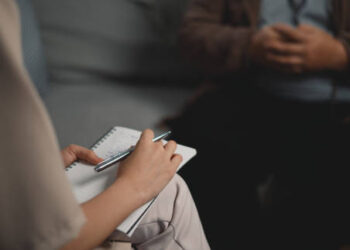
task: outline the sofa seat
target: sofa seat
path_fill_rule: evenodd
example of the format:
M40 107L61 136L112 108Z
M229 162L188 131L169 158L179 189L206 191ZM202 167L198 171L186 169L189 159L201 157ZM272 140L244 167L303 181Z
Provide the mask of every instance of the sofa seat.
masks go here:
M154 84L139 84L107 79L89 77L88 79L73 80L57 83L51 81L51 89L43 98L54 125L61 148L72 143L88 147L92 145L100 136L110 128L114 126L123 126L141 130L148 128L154 129L156 134L166 129L158 126L159 123L163 118L176 113L192 93L192 89L178 86L161 86Z

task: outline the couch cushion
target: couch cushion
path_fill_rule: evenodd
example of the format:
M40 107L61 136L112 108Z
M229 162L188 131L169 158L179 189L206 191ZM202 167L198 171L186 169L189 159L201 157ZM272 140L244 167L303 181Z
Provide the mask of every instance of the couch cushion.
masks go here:
M114 126L123 126L141 130L148 128L154 129L157 135L164 130L160 127L158 127L159 123L163 118L175 113L181 107L183 103L192 94L192 90L188 88L180 88L176 86L135 85L120 81L109 81L91 77L82 81L68 81L64 83L52 84L50 93L43 98L45 102L55 127L60 145L63 147L73 143L89 147L105 132L110 128Z
M178 52L176 41L176 34L187 0L104 0L100 1L92 0L58 0L54 1L40 0L34 0L34 4L38 14L42 33L46 49L51 75L55 80L63 81L67 73L71 75L73 71L82 74L97 74L123 78L151 78L165 80L192 76L192 70L184 64Z
M45 94L48 88L47 79L47 75L46 64L41 41L37 20L33 9L31 0L16 0L19 8L21 21L23 56L25 65L34 84L37 88L40 94Z

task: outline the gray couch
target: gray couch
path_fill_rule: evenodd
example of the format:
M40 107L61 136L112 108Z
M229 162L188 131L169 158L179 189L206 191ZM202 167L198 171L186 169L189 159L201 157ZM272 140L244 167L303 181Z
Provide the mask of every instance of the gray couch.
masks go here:
M91 0L59 0L54 1L40 0L32 0L33 6L26 0L18 0L21 10L23 30L23 44L26 64L32 78L43 98L54 124L61 147L71 143L89 146L105 131L115 125L138 129L153 128L158 133L160 129L157 125L161 119L175 113L186 101L193 91L193 84L197 79L195 70L185 63L179 55L176 39L176 32L186 5L186 0L105 0L101 1Z

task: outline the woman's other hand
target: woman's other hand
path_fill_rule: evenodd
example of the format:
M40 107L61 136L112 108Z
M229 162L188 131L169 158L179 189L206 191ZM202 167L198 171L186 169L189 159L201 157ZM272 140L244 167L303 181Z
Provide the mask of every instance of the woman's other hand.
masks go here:
M152 130L147 129L142 134L132 154L128 158L121 162L118 172L118 176L116 182L122 185L129 190L131 194L137 197L138 207L155 197L167 184L172 178L176 172L177 169L182 160L182 156L175 154L176 144L173 140L164 145L161 141L157 142L153 142L154 134Z
M64 166L67 167L73 163L73 162L78 160L83 161L87 163L95 165L101 162L103 159L97 156L93 151L81 146L76 145L72 144L62 150L61 153L64 162Z

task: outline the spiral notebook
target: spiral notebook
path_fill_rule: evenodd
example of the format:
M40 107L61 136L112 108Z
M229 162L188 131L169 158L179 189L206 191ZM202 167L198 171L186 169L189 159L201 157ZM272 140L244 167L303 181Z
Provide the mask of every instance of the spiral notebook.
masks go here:
M117 163L101 172L97 172L94 170L94 166L78 162L75 162L66 169L66 173L71 183L73 192L79 203L85 202L93 198L99 194L112 184L117 174L119 163ZM99 157L106 158L128 149L132 146L136 144L142 132L133 129L115 126L111 129L96 142L91 148ZM155 198L142 206L129 215L116 229L129 236L131 236L139 223L155 200ZM178 144L176 151L176 153L181 154L183 158L183 160L178 169L178 170L192 158L196 155L196 149Z

